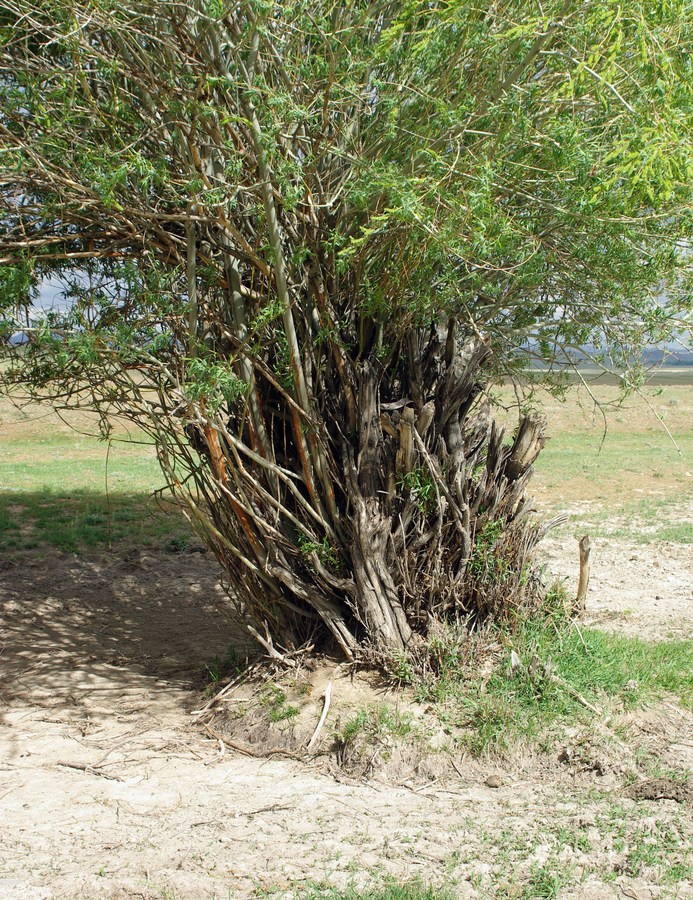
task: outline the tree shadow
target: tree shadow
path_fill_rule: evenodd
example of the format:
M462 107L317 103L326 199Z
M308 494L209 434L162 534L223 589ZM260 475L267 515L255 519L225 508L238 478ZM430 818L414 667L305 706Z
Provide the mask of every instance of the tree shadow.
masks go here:
M220 569L213 557L193 541L143 546L124 543L96 551L92 548L75 555L48 545L0 552L0 722L23 708L38 708L57 721L91 720L118 717L138 704L156 710L158 691L189 691L189 708L199 702L199 693L215 658L223 659L231 646L243 657L254 648L247 633L228 606L220 582ZM23 495L12 495L12 501L21 504Z

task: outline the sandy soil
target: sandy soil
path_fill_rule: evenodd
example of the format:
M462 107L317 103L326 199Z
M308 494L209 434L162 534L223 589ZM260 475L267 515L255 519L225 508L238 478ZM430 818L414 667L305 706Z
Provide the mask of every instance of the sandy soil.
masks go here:
M690 545L667 542L644 544L608 538L591 538L590 580L585 623L652 640L676 638L689 640L693 635L693 550ZM579 572L578 542L568 537L555 538L547 537L541 544L541 554L551 572L563 580L571 595L576 591Z
M560 898L693 897L693 887L665 863L693 841L693 825L686 802L632 799L625 776L633 746L645 746L677 770L693 770L693 717L670 703L631 716L611 745L576 732L562 754L518 754L511 762L456 760L454 776L436 777L432 769L411 770L396 783L348 778L334 766L329 741L340 705L335 702L315 755L302 760L275 755L259 758L232 752L195 721L194 708L205 702L198 689L205 663L244 641L238 627L222 610L214 565L201 553L114 552L91 557L37 551L0 563L0 897L33 900L40 898L240 898L269 895L291 897L309 881L359 885L376 876L421 877L462 897L549 897L546 872L570 873ZM651 544L642 547L596 542L588 617L593 623L651 637L691 634L693 563L687 547ZM551 539L545 552L553 570L574 580L578 552L572 539ZM349 691L349 674L335 667L329 674L338 690ZM315 721L322 707L315 693Z

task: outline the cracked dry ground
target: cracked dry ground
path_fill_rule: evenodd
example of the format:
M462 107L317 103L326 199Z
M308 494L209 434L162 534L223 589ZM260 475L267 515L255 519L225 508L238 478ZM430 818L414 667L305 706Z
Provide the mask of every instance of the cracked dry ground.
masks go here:
M401 881L418 876L461 897L524 897L607 898L693 897L682 859L693 838L689 804L668 800L633 800L627 795L617 753L594 765L568 767L555 753L519 752L505 762L456 759L454 775L405 771L397 782L350 780L332 766L328 752L305 761L275 756L259 758L221 750L218 740L192 722L204 663L224 652L241 630L220 613L220 589L208 558L198 553L171 554L137 551L86 556L34 551L5 561L0 577L2 611L0 669L0 898L213 898L299 895L302 884L359 885L390 875ZM637 550L639 571L623 563L633 555L626 545L595 551L596 596L590 614L595 624L636 631L639 623L662 634L690 635L693 564L685 548L655 544ZM663 763L683 771L693 768L693 717L670 701L629 716L620 735L658 754ZM554 570L571 575L575 542L552 542L547 549ZM326 752L340 703L334 702L321 741ZM662 577L656 593L642 576L657 563ZM348 698L349 679L334 671L335 694ZM562 885L550 873L567 874ZM322 706L316 693L315 722ZM623 584L629 570L634 584Z

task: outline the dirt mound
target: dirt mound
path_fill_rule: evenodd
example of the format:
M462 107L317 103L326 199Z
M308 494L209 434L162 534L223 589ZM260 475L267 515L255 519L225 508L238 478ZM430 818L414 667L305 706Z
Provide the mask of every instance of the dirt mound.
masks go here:
M679 803L689 801L693 796L693 787L687 781L683 782L670 777L664 777L645 780L632 785L626 789L626 795L635 800L673 800Z

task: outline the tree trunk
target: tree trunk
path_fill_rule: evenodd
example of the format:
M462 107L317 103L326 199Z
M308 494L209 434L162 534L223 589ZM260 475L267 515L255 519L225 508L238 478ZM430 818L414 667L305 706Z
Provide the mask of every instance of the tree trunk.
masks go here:
M396 585L392 575L388 551L388 544L390 540L390 519L384 515L375 499L357 498L357 509L353 524L352 564L356 589L356 603L358 615L372 644L379 650L397 650L405 648L411 639L412 631L402 606Z
M381 659L406 649L416 633L424 638L434 620L503 617L536 600L541 587L531 568L531 553L542 532L527 516L531 506L524 493L534 462L544 443L544 422L539 416L524 417L509 444L481 400L488 349L478 336L460 336L455 321L438 327L412 331L385 365L369 354L348 369L341 350L325 356L335 379L349 378L349 390L316 392L316 402L309 415L295 409L269 372L256 364L253 384L259 399L246 420L236 420L235 432L216 421L197 431L197 446L212 463L213 483L205 482L208 514L215 527L205 533L225 567L231 584L230 591L257 639L275 656L330 635L350 659L363 652ZM261 455L249 451L235 435L262 419L268 445ZM320 479L314 479L310 456L327 461ZM322 483L330 481L328 498Z

